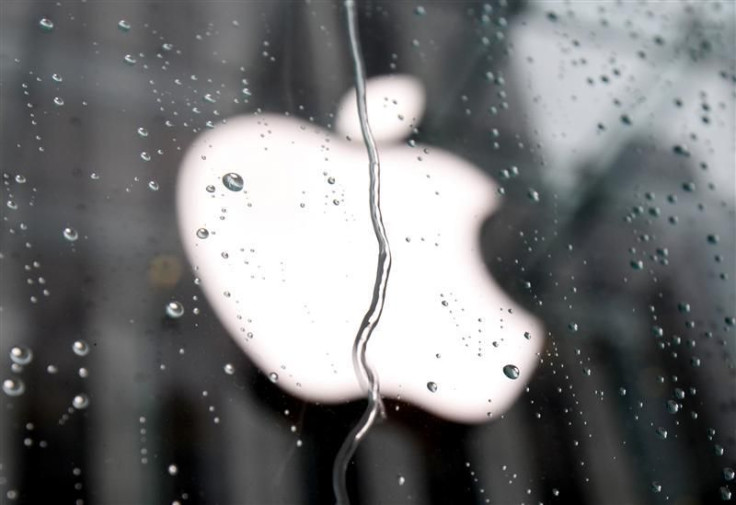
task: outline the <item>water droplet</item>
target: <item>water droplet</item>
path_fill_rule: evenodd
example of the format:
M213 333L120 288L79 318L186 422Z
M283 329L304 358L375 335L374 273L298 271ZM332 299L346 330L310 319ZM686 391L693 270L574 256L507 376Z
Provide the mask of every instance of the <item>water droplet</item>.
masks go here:
M24 184L26 181L26 180L25 176L19 174L15 176L15 179L16 183L20 184Z
M140 158L146 162L149 162L151 159L151 155L147 152L143 151L140 155Z
M676 401L672 400L668 400L667 403L667 408L668 412L672 414L676 414L679 411L680 407L678 403Z
M54 28L54 23L50 19L43 17L39 22L39 26L43 32L51 32Z
M328 183L331 184L335 184L335 180L336 181L334 177L329 177L327 180Z
M524 338L528 340L532 339L531 338L531 336L530 332L525 332L524 334Z
M128 32L131 28L131 26L129 22L125 20L120 20L117 25L119 30L123 31L124 32Z
M538 202L540 201L540 197L539 193L535 190L531 188L530 187L527 193L528 198L534 202Z
M203 100L209 103L213 103L212 104L216 103L216 99L210 94L208 93L203 96Z
M271 372L269 375L269 380L273 383L279 382L278 381L279 377L277 373L275 372Z
M244 186L244 182L241 176L236 173L232 172L224 175L222 179L223 185L228 189L232 191L237 192L242 190Z
M54 82L60 83L64 80L63 79L61 75L57 73L53 73L51 77Z
M78 233L74 228L68 227L63 230L63 234L64 238L70 242L75 242L79 237Z
M724 501L730 501L732 497L732 494L730 490L727 486L721 486L720 489L721 499Z
M196 236L201 239L205 239L209 237L209 231L205 228L199 228L196 232Z
M643 261L639 260L631 260L630 263L631 268L635 270L642 270L644 266Z
M657 427L659 428L656 428L655 432L658 438L662 439L660 440L664 440L668 437L668 433L666 429L662 427Z
M20 365L26 365L30 363L33 358L33 354L32 350L24 346L13 346L10 351L10 357L13 363Z
M662 489L662 485L658 482L657 481L653 481L651 485L651 488L654 493L660 493Z
M168 467L167 472L168 470L169 475L173 476L177 475L178 471L178 467L174 464L170 464Z
M519 368L512 364L509 364L505 366L504 365L503 370L504 374L510 379L514 380L518 378L520 374Z
M138 135L141 137L148 137L149 134L146 128L142 127L139 127L137 130Z
M727 467L723 469L723 473L724 479L727 481L731 481L735 479L736 473L733 468Z
M406 480L404 476L400 475L398 475L397 480L399 486L403 486L405 484Z
M226 363L223 368L224 372L228 375L233 375L235 371L235 370L234 366L230 363Z
M159 184L155 181L151 180L153 181L149 181L148 186L150 190L154 191L158 191L159 189Z
M214 185L210 185L206 186L206 191L209 193L214 193L216 188L215 187Z
M132 55L128 54L127 53L124 57L124 62L130 65L135 65L137 61Z
M89 405L89 397L85 394L79 394L74 397L72 401L72 405L75 409L80 410L86 409Z
M54 97L53 102L56 106L60 106L59 107L64 105L64 101L63 98L59 97Z
M434 382L431 381L427 383L427 388L429 391L433 393L437 391L438 389L438 385Z
M709 244L713 244L714 245L719 243L720 239L720 237L716 234L710 234L707 236L707 240Z
M79 356L86 356L89 352L89 345L85 341L81 340L76 340L72 345L72 349L75 354Z
M3 381L2 389L4 393L9 396L14 397L19 396L23 394L25 390L25 386L22 380L18 379L7 379Z
M172 319L177 319L183 316L184 312L184 306L180 302L176 301L170 301L166 306L165 312L168 317Z

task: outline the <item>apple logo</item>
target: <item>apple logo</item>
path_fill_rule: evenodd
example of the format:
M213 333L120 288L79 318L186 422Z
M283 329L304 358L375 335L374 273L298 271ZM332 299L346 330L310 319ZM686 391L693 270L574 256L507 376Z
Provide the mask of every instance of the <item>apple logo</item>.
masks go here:
M335 133L286 115L263 114L235 117L196 138L182 161L177 188L177 209L182 242L204 292L221 322L253 362L280 387L303 400L318 402L344 402L365 396L352 365L352 342L372 295L378 249L369 216L367 155L361 138L353 90L339 104ZM382 396L405 400L441 417L458 422L479 422L502 414L519 395L535 368L544 339L542 324L508 297L488 273L479 250L480 225L498 201L493 180L455 154L406 141L421 118L425 100L422 85L411 76L381 76L367 82L368 113L381 158L382 210L394 260L383 314L368 345L367 358L378 375Z

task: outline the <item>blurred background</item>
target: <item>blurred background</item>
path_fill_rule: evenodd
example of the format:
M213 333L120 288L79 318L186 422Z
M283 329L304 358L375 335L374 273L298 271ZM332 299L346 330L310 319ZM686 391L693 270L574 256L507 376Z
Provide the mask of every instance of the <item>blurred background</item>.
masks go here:
M389 403L389 416L362 443L348 472L352 504L709 504L736 501L736 377L735 198L736 4L729 1L620 2L494 2L358 2L361 43L369 76L404 72L419 78L427 89L427 112L412 140L446 149L482 168L499 185L500 209L487 219L478 239L489 271L508 293L543 320L550 334L527 390L508 413L486 424L469 426L442 421L407 404ZM340 2L5 1L0 6L0 169L3 178L0 259L0 362L3 384L0 424L0 502L12 504L332 504L331 472L334 456L364 407L362 402L333 406L308 405L281 392L239 350L208 307L180 246L174 201L177 170L187 145L200 133L231 116L262 111L289 114L331 129L338 101L353 84L344 10Z

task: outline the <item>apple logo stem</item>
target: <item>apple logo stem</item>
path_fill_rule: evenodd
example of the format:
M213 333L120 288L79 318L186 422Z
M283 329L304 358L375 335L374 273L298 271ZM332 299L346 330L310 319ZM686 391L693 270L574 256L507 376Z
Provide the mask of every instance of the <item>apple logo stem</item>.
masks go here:
M337 505L349 505L349 500L346 485L346 476L347 466L358 445L376 421L379 416L385 416L385 410L381 398L378 377L366 357L366 350L374 329L380 320L384 305L392 258L388 239L383 221L380 203L380 163L378 150L370 127L367 109L365 73L358 33L356 10L354 0L344 0L349 36L349 41L354 70L356 93L356 101L362 136L369 158L369 199L371 220L379 248L376 276L370 305L362 321L353 345L353 362L356 373L363 387L367 391L368 405L362 417L348 435L336 457L333 468L333 487Z

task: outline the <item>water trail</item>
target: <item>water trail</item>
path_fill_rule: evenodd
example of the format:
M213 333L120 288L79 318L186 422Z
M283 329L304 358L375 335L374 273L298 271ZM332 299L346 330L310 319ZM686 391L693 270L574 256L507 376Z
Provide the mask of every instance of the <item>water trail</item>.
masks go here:
M353 61L358 111L362 134L369 158L370 187L369 196L371 218L379 249L376 277L370 306L363 319L355 338L353 349L353 362L356 374L367 394L368 405L363 415L346 439L336 457L333 469L333 487L337 505L350 505L346 487L346 473L347 467L359 443L379 417L385 415L383 404L380 395L378 378L366 359L366 350L371 336L381 316L384 304L388 279L391 265L391 254L380 207L380 165L377 147L369 125L367 111L364 67L358 34L355 0L345 0L344 4L347 18L350 47Z

